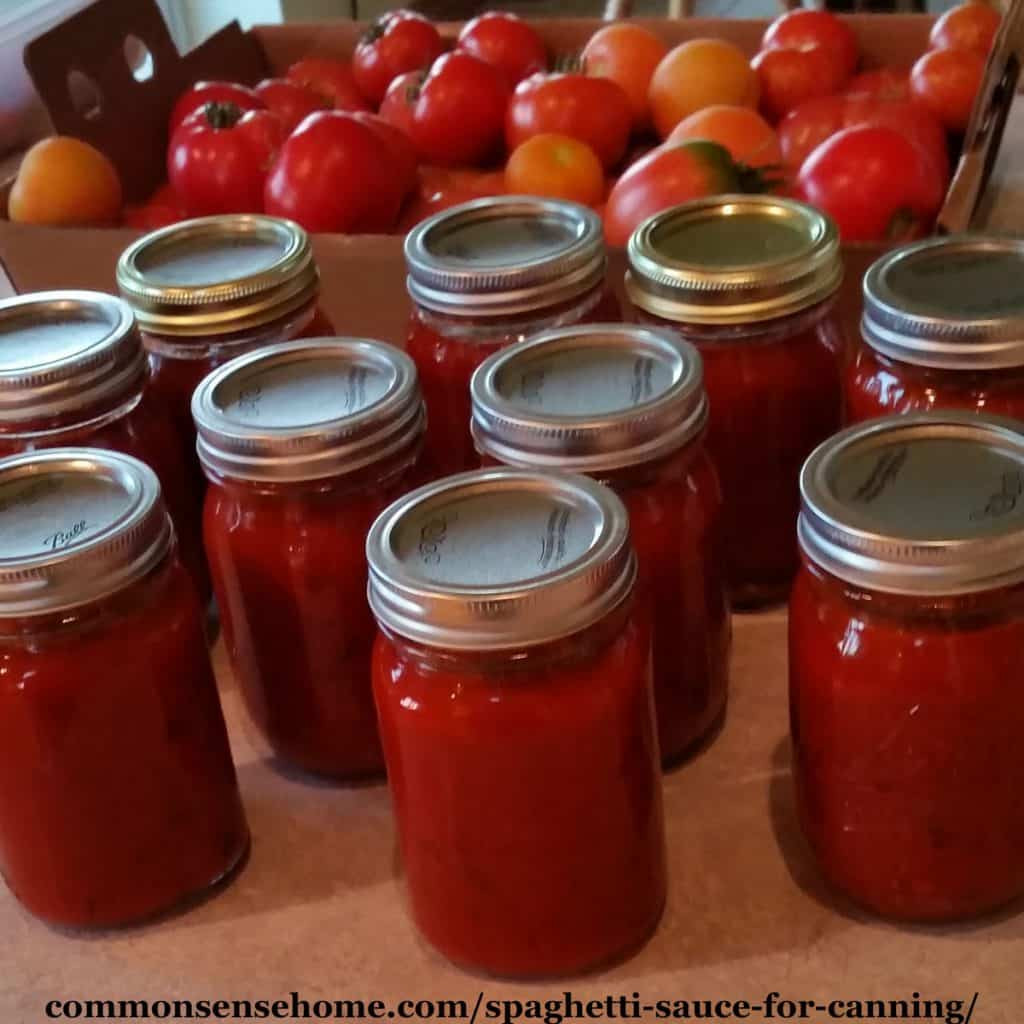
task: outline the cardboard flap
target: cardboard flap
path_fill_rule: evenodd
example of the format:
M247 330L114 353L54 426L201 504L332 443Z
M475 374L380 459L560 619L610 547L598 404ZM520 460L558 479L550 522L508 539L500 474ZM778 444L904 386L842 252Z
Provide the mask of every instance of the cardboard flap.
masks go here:
M184 56L179 55L155 0L99 0L25 46L25 66L57 132L86 140L109 156L119 171L126 197L131 201L147 197L164 180L167 118L178 95L193 82L207 77L253 83L266 75L266 61L258 42L233 23Z

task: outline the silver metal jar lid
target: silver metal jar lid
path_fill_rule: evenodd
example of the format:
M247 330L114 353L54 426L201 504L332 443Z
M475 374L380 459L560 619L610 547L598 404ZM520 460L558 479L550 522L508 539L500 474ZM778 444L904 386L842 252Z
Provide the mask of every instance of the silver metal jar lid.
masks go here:
M112 296L90 291L53 291L23 295L0 301L0 425L11 426L57 417L79 410L89 411L101 403L119 404L138 390L145 377L146 359L129 305Z
M432 311L458 316L519 314L574 299L594 288L604 280L606 256L601 219L592 209L571 202L527 196L499 196L470 201L441 212L417 225L405 238L409 294L416 303Z
M1024 242L1020 239L966 235L929 239L894 250L873 263L865 276L862 333L867 344L883 355L912 364L938 368L981 370L1024 365Z
M676 451L704 429L708 414L701 359L695 347L663 333L638 326L607 324L550 330L492 355L476 370L471 385L473 408L472 429L478 450L503 462L521 466L557 468L590 473L648 462Z
M844 581L870 589L905 594L948 595L985 590L1024 581L1024 428L1019 422L964 413L944 411L882 418L846 429L819 446L804 463L800 483L802 502L798 533L802 548L812 561Z
M793 314L827 299L838 290L844 272L837 229L832 219L805 203L766 195L728 195L693 201L651 216L636 229L628 243L627 291L634 305L664 319L684 323L729 325L758 322Z
M584 477L498 467L454 476L414 491L386 509L371 528L367 542L370 605L381 625L410 640L434 647L464 650L510 649L537 645L577 633L609 613L631 593L636 573L625 506L608 488Z
M111 595L146 575L167 556L174 536L155 473L140 461L119 453L83 448L61 448L0 459L0 617L30 616L69 609Z
M158 335L204 337L241 332L267 325L300 309L317 297L319 278L309 237L303 229L289 220L254 214L231 214L200 218L177 223L147 234L128 247L120 257L117 268L117 280L122 296L131 304L142 329Z
M199 384L192 398L192 413L198 433L198 454L205 468L216 474L249 481L282 482L321 479L346 474L393 456L412 445L425 429L425 413L414 364L403 352L382 342L357 339L335 338L281 343L237 357L212 372Z

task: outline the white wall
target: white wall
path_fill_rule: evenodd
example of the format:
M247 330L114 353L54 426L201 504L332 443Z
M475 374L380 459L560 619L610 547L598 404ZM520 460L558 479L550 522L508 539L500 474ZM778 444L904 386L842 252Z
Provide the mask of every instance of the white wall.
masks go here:
M244 29L256 24L276 23L282 20L281 0L163 0L163 6L181 5L182 20L189 46L194 46L232 20L238 19Z

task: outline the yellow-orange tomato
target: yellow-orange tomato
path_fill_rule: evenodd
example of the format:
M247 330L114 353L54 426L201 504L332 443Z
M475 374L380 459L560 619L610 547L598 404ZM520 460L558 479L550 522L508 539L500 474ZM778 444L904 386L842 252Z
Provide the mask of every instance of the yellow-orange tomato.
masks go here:
M751 108L725 105L714 105L692 114L679 123L669 136L669 142L703 138L719 143L727 149L734 160L752 167L778 166L782 164L782 154L777 134L764 118Z
M703 108L719 104L756 107L759 98L757 76L743 52L731 43L715 39L694 39L677 46L666 55L655 70L649 89L648 98L654 125L660 136L665 139L680 121Z
M532 137L517 147L508 160L505 173L505 186L509 193L528 194L570 200L593 206L599 204L605 197L605 184L603 166L593 150L583 142L570 137L553 133L544 133Z
M12 221L42 225L101 225L116 222L121 211L122 191L117 171L107 157L89 144L71 137L55 136L40 141L30 148L23 159L8 199L8 213Z
M648 90L655 70L669 50L666 44L654 33L638 24L619 22L605 26L593 35L582 52L584 70L589 75L608 78L616 82L628 96L633 113L634 130L642 130L650 125Z

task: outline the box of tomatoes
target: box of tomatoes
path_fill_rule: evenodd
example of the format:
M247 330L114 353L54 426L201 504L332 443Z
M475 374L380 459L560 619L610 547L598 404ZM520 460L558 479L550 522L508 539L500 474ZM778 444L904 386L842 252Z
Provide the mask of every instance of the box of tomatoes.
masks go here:
M933 231L959 158L972 109L994 90L985 68L1001 16L985 3L969 3L944 15L835 15L802 8L770 21L700 19L603 22L596 19L523 20L496 10L465 25L435 24L415 13L396 10L371 26L345 21L224 30L187 55L177 54L153 0L100 0L26 48L26 64L56 131L28 152L4 196L8 220L0 223L0 259L17 290L91 286L112 291L116 257L133 235L181 219L224 212L261 211L294 219L314 234L327 311L350 332L400 340L404 323L401 235L425 216L465 199L507 192L557 196L592 205L602 213L609 243L619 249L642 218L668 206L716 193L770 191L803 197L835 217L847 248L846 305L856 316L861 272L882 248ZM977 184L961 193L957 216L966 224L981 198ZM621 258L614 256L611 273L621 278Z

